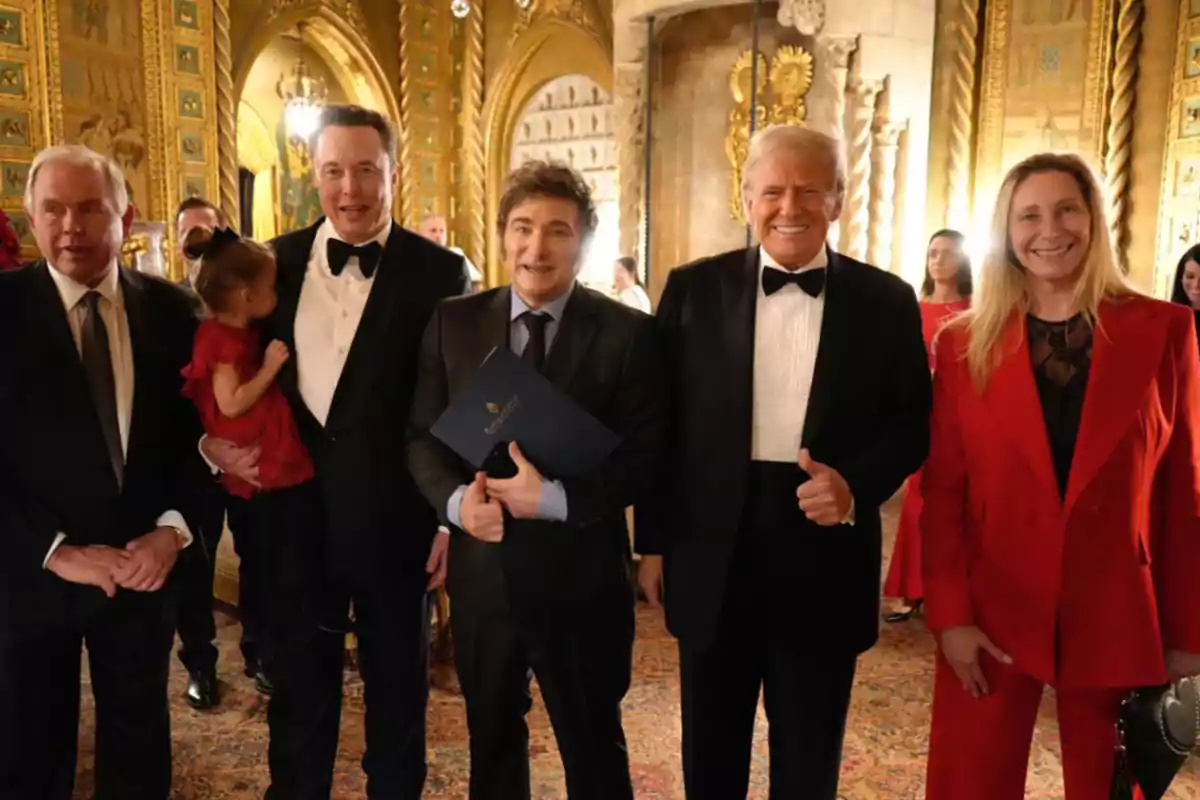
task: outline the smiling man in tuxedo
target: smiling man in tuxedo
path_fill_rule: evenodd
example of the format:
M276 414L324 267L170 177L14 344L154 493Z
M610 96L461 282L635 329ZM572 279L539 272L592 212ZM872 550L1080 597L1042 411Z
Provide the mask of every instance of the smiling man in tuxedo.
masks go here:
M194 449L200 421L181 394L181 370L190 358L197 311L189 294L163 281L118 267L118 254L128 227L128 197L119 167L83 146L59 146L40 152L30 168L25 201L43 260L22 270L0 274L0 341L14 344L0 349L0 539L6 550L0 561L0 799L70 800L75 773L80 693L81 646L85 644L96 703L95 797L99 800L165 800L171 787L171 749L167 683L173 627L166 589L180 549L192 542L188 524L203 466Z
M314 461L325 513L325 530L318 541L264 542L264 596L269 675L275 686L270 705L272 799L329 798L341 711L345 619L352 601L367 711L365 769L368 798L418 800L426 775L425 722L427 695L427 589L442 581L448 533L437 534L438 518L411 480L405 456L405 431L414 388L419 340L438 300L468 290L464 260L394 223L390 213L398 176L395 131L382 115L357 106L325 106L310 145L324 218L311 227L280 237L272 242L278 261L278 305L263 340L280 339L294 356L278 377ZM203 449L214 464L251 481L256 477L253 453L235 450L226 443L206 441Z
M746 797L756 706L762 689L770 730L770 797L835 800L845 723L857 657L877 641L881 550L880 507L923 462L928 450L931 385L916 295L900 278L832 251L825 243L830 224L841 212L846 170L840 142L799 126L771 126L753 139L743 171L742 198L760 245L695 262L670 272L658 309L673 389L671 443L655 504L636 518L643 556L639 579L648 597L657 602L664 590L668 625L680 642L685 787L689 800L727 800Z
M467 707L471 762L470 795L473 800L519 800L530 796L527 714L530 707L530 670L538 679L564 763L568 795L574 800L633 800L620 704L630 684L635 602L624 510L647 492L661 454L666 417L653 319L575 282L597 217L583 177L565 166L532 161L510 175L499 206L498 227L512 285L441 303L430 323L423 343L409 458L415 480L453 530L447 587L454 607L451 619L459 675ZM590 474L569 480L544 475L512 444L515 477L501 478L478 473L428 432L493 348L509 347L564 394L622 438L616 450Z

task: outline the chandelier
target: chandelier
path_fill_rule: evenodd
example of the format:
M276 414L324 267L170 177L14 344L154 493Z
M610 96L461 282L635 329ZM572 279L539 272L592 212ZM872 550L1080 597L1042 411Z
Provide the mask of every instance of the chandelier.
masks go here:
M301 54L289 74L281 74L276 86L277 94L284 103L284 121L291 136L306 142L317 127L321 110L327 98L328 92L324 79L310 73L307 63ZM304 43L304 23L299 23L297 28L299 42Z

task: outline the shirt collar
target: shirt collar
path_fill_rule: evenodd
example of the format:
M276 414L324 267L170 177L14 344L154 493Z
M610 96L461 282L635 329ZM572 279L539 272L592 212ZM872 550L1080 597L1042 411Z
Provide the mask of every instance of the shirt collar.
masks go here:
M69 312L77 306L87 293L93 290L87 286L76 281L61 272L47 262L47 269L58 290L65 308ZM114 264L99 284L93 289L117 308L122 307L122 299L119 280L119 268Z
M318 238L323 242L331 239L341 241L345 240L339 235L338 235L331 221L327 218L325 218L318 232ZM385 225L377 235L367 242L360 243L359 246L375 242L385 247L392 230L395 221L389 219L388 223Z
M828 267L828 258L827 247L823 246L812 260L796 272L816 268ZM788 271L775 260L769 253L764 246L760 245L759 250L760 274L762 269L768 267Z
M575 282L572 282L571 286L561 295L553 300L542 305L539 311L549 315L556 323L561 320L566 305L574 290ZM524 313L532 310L519 295L515 288L510 288L511 303L510 308L510 320L515 320Z

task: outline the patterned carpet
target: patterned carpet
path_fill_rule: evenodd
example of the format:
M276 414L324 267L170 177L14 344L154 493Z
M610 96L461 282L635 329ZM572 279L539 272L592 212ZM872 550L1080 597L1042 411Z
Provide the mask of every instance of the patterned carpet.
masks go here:
M932 641L918 620L885 627L880 644L861 659L848 729L841 788L847 800L919 800L922 796L931 686ZM221 615L219 633L224 700L217 710L207 713L192 712L183 701L186 675L175 662L171 687L175 757L174 799L191 800L260 798L267 787L266 748L266 705L239 671L236 621ZM679 765L679 713L676 648L657 612L645 606L639 610L634 683L625 703L625 724L637 797L646 800L675 800L684 798ZM434 690L429 707L429 774L425 798L467 798L468 757L464 708L460 697ZM348 675L334 798L363 797L363 779L358 763L362 750L363 726L362 686L353 672ZM1063 798L1052 698L1046 697L1031 759L1027 798ZM539 700L530 716L533 797L539 800L566 798L559 759L547 718ZM76 797L90 797L94 751L92 740L93 712L90 693L86 691L80 738L81 757ZM766 798L766 722L760 710L750 798ZM1192 762L1177 781L1170 798L1200 800L1200 773ZM887 515L889 532L894 526L894 504Z

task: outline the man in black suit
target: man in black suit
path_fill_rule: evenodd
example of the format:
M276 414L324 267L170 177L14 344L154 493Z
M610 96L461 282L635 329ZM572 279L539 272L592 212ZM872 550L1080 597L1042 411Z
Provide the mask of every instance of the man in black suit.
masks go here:
M192 514L194 485L203 468L194 447L200 421L181 394L181 369L190 361L196 310L190 296L171 284L117 267L129 200L119 167L82 146L62 146L40 152L29 172L26 204L44 262L0 276L0 412L0 535L6 550L0 566L0 799L69 800L75 776L82 645L86 645L96 709L96 798L103 800L165 800L171 786L171 747L166 683L174 627L166 588L179 551L192 541L184 514Z
M414 386L420 338L438 300L467 291L464 260L394 223L390 211L397 179L394 131L381 114L357 107L326 106L311 142L315 179L325 217L311 227L279 237L272 243L278 260L278 306L263 341L283 340L292 356L279 378L315 464L325 524L318 540L264 542L264 602L269 674L275 689L269 707L271 798L329 798L341 708L345 619L352 601L367 711L365 767L369 798L419 799L425 778L425 720L427 696L427 590L442 581L448 533L437 534L438 517L413 484L405 456L405 435ZM227 443L205 440L205 453L216 466L253 481L253 454L234 450Z
M228 494L214 476L203 480L198 488L197 521L198 547L180 565L177 583L177 626L180 642L178 656L190 675L184 699L193 709L206 710L219 703L219 685L216 674L218 652L214 643L216 631L213 613L213 587L216 556L225 527L227 510L239 560L238 581L238 612L242 629L240 647L244 662L244 674L254 679L257 691L269 695L273 687L263 671L260 649L259 617L262 603L258 596L256 550L247 538L238 536L238 531L249 531L249 526L238 523L248 512L248 503ZM224 213L207 199L190 196L179 205L176 215L177 239L182 245L188 232L197 226L211 231L228 225ZM184 285L192 286L191 276L199 264L181 253L189 272Z
M665 597L668 625L680 642L685 783L689 800L729 800L746 796L756 704L762 686L770 729L770 797L835 800L846 716L857 657L877 640L881 545L879 508L927 456L931 387L916 295L901 279L826 248L829 224L839 216L846 182L840 142L806 128L776 125L755 136L744 168L743 198L760 246L694 262L671 272L658 307L673 388L671 444L655 506L637 517L643 556L640 583L649 598Z
M646 492L657 470L667 420L652 318L575 283L585 245L597 225L590 193L582 177L568 168L533 161L511 174L499 208L498 225L512 285L440 304L427 330L422 348L409 461L417 485L453 528L448 586L457 667L467 707L471 761L470 794L474 800L516 800L530 796L526 714L531 705L529 672L537 676L564 763L571 800L633 798L619 705L630 684L634 618L631 560L624 510ZM622 443L594 472L578 479L544 475L519 451L519 442L508 446L516 477L501 478L477 472L428 432L491 350L508 346L580 406L619 435Z

